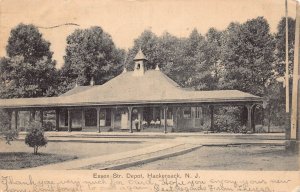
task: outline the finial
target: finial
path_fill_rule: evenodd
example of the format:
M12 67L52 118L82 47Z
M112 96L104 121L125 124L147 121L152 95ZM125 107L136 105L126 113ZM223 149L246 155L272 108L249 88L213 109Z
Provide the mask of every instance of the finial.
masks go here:
M78 80L76 78L75 87L78 87Z
M155 70L158 71L160 71L160 69L157 63Z
M92 76L90 83L91 86L94 86L95 84L94 78Z
M126 73L127 71L126 67L126 63L128 58L129 48L127 52L128 53L126 53L123 65L124 68L122 73Z

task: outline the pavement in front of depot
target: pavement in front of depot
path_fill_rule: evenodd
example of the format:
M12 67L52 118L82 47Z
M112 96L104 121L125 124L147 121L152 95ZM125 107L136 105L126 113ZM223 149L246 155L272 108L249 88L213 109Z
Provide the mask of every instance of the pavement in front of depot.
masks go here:
M106 142L108 143L112 141L116 142L137 141L151 142L152 144L149 146L119 153L115 153L93 157L79 159L52 164L31 168L39 170L43 169L50 170L64 170L87 169L121 169L136 165L140 163L146 163L157 160L190 152L203 146L208 146L217 145L217 146L246 144L253 145L285 145L285 137L284 133L256 134L238 134L216 133L171 133L163 134L165 133L138 132L134 133L116 132L104 132L100 133L84 132L46 132L46 136L50 142L100 142ZM21 133L19 138L24 140L25 134Z

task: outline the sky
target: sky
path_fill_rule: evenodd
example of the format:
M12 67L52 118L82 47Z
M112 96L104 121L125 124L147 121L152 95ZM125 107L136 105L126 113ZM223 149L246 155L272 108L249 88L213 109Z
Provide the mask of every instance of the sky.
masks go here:
M133 45L133 41L146 29L150 29L158 35L167 32L179 37L187 37L195 27L201 34L205 34L211 26L221 30L226 28L230 22L244 22L250 19L262 16L266 18L270 24L271 32L276 32L277 25L279 21L285 14L285 0L0 0L0 56L6 56L5 50L11 29L20 23L29 24L33 24L42 28L39 29L45 39L51 43L51 49L54 53L53 57L57 62L57 69L63 65L63 57L65 53L66 41L66 37L70 34L77 28L85 29L94 26L101 26L105 32L110 34L117 47L127 49ZM289 16L295 17L295 2L292 0L288 0ZM66 23L74 23L80 26L68 25L64 25L60 27L49 29L44 28L63 24Z

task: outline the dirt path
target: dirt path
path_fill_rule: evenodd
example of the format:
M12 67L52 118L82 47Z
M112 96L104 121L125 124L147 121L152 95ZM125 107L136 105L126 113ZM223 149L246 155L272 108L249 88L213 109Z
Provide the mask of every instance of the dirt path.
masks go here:
M141 169L145 170L154 169L165 169L169 170L173 169L182 170L186 169L191 170L270 170L274 171L293 170L299 170L299 160L298 156L292 153L285 151L284 146L260 145L262 146L238 145L232 145L230 146L206 146L184 155L169 158L153 162L147 164L143 164L127 169Z

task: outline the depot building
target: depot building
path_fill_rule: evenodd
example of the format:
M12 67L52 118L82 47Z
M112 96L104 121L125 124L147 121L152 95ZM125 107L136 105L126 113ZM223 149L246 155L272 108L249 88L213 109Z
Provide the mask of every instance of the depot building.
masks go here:
M241 106L247 108L247 130L252 131L254 126L253 120L255 107L263 103L262 98L254 95L237 90L225 90L199 91L184 89L166 75L158 68L151 70L147 70L145 66L147 59L140 49L134 60L135 66L133 71L126 71L126 69L119 75L107 82L101 85L94 85L93 81L89 86L76 86L71 90L57 97L26 98L8 99L0 99L0 108L7 110L12 120L11 129L23 129L33 120L39 121L45 126L54 126L48 130L63 131L88 131L92 132L113 131L127 131L131 132L140 131L148 131L171 132L195 130L214 130L214 106Z

